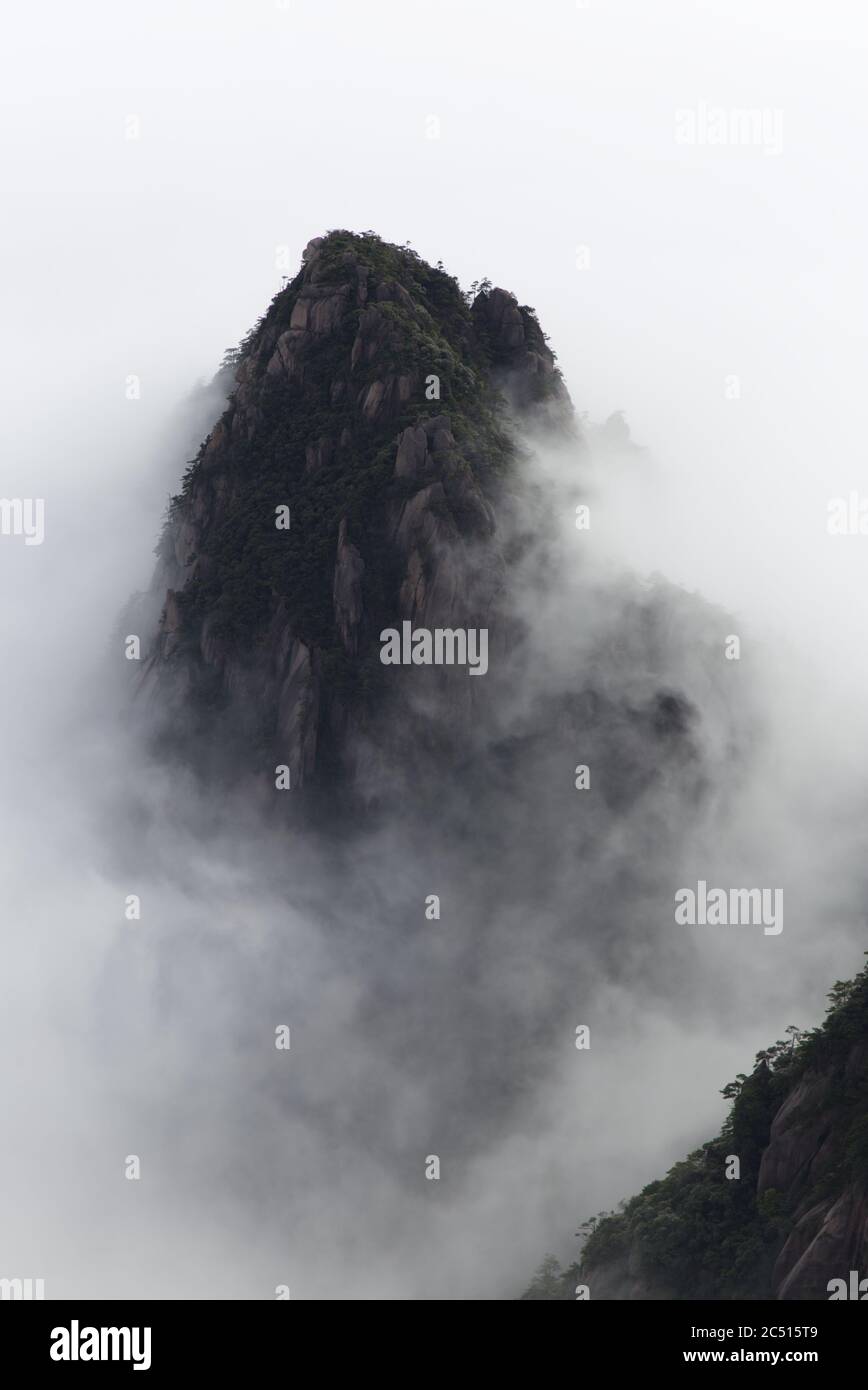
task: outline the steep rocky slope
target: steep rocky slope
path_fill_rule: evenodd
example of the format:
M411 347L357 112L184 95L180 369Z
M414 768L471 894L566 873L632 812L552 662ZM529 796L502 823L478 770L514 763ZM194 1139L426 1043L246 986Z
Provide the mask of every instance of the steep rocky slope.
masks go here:
M501 289L485 289L469 305L451 276L374 237L338 232L309 243L298 275L278 296L234 357L234 386L227 407L189 468L163 537L153 591L165 601L149 666L150 681L173 709L173 731L186 745L202 731L211 743L218 723L222 758L234 747L247 767L285 762L298 789L335 780L375 791L383 757L376 730L388 692L379 655L379 632L386 626L499 628L495 617L508 559L509 527L497 526L494 507L506 510L518 449L512 417L568 431L573 425L570 401L534 314ZM452 679L446 704L465 717L477 682Z
M524 1297L571 1300L578 1284L587 1285L591 1299L827 1299L841 1288L831 1280L849 1282L850 1270L868 1279L868 966L853 982L835 984L825 1024L806 1035L790 1028L789 1037L759 1055L752 1075L738 1077L724 1092L734 1103L722 1132L614 1213L592 1219L583 1232L587 1237L580 1263L562 1275L550 1257ZM740 1160L739 1177L729 1176L733 1158Z
M548 538L572 499L545 490L528 467L527 436L571 449L577 473L585 449L561 375L533 311L486 282L472 300L444 270L372 235L334 232L309 244L301 268L231 358L232 382L227 407L205 440L171 505L150 597L159 617L143 680L167 747L209 774L266 788L277 764L290 767L295 807L395 804L403 797L436 801L457 773L484 766L489 787L514 764L523 748L540 784L555 746L568 769L578 739L593 752L604 741L600 790L612 803L633 804L670 761L699 795L710 770L699 765L698 712L688 686L707 687L712 632L704 633L692 671L686 659L700 604L675 616L680 596L636 588L621 599L595 659L583 651L559 689L527 670L541 665L540 639L519 597L556 589L560 581ZM380 633L406 623L426 629L486 629L489 645L486 679L468 679L467 669L383 666ZM555 639L567 653L576 637L565 631Z

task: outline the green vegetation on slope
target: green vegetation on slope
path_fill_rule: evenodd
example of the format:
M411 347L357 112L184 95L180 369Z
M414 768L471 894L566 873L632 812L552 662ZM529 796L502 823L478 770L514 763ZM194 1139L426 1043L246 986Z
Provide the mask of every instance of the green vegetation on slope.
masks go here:
M834 1109L835 1157L813 1188L799 1196L801 1207L838 1194L851 1181L863 1180L868 1172L868 1081L863 1070L848 1078L845 1067L855 1044L868 1041L868 965L850 982L837 981L829 995L830 1005L824 1024L808 1033L789 1027L789 1037L757 1055L754 1073L739 1076L721 1092L733 1105L719 1135L673 1167L664 1179L653 1182L614 1213L602 1213L585 1224L579 1234L584 1238L581 1261L563 1272L552 1255L545 1257L523 1299L572 1299L578 1282L587 1282L587 1272L631 1256L657 1296L679 1299L755 1299L769 1296L769 1278L774 1260L793 1223L787 1195L770 1189L757 1198L757 1175L773 1117L796 1083L809 1072L830 1076L831 1088L824 1103ZM726 1158L736 1153L742 1162L739 1182L725 1179Z
M359 548L366 565L365 610L373 614L390 606L392 577L382 525L384 499L402 496L403 483L393 478L397 435L424 418L447 413L461 456L489 495L515 457L515 445L503 422L500 398L488 381L491 361L475 330L471 310L454 277L426 264L411 248L390 245L374 235L339 231L328 234L317 256L317 283L356 285L357 266L367 267L369 287L386 282L400 286L413 301L376 300L378 318L388 331L371 362L360 362L349 377L350 355L364 309L351 293L338 329L319 338L305 357L304 384L261 372L254 383L260 419L251 439L234 439L223 447L218 467L227 482L222 520L203 543L204 566L179 597L187 645L195 647L206 614L211 634L242 648L260 639L278 600L285 600L299 638L342 663L342 648L335 628L331 591L339 519L347 517L349 539ZM440 377L441 400L428 403L421 389L381 421L366 421L356 405L361 390L390 372L423 380L431 372ZM287 329L304 279L301 272L273 301L266 314L223 364L235 367L256 351L265 333ZM205 444L185 474L182 490L170 506L169 527L185 512L204 467ZM351 443L333 447L321 468L306 468L306 449L324 437L337 442L346 428ZM291 506L294 544L274 528L274 508L283 502ZM232 402L222 420L229 425Z

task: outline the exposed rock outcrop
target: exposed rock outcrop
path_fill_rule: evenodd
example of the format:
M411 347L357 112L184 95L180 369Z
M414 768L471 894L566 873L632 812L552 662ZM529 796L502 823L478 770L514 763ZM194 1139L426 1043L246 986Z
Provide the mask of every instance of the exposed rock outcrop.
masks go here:
M423 627L491 624L506 568L495 516L498 495L519 454L503 385L518 413L551 403L562 430L573 421L569 398L534 315L501 289L481 293L470 307L449 275L374 237L335 233L309 242L300 271L238 351L234 392L186 476L162 541L154 587L166 600L147 669L146 685L185 744L217 720L225 746L258 750L262 763L291 761L298 787L328 776L337 766L345 780L359 782L361 765L352 744L378 740L365 693L377 685L380 629L406 620ZM454 713L464 708L472 691L453 682ZM289 508L290 525L275 526L278 507Z
M527 1296L571 1298L576 1280L588 1282L594 1297L621 1299L768 1298L783 1300L824 1300L851 1283L851 1272L868 1279L868 966L852 983L834 987L833 1005L823 1026L759 1055L757 1069L726 1090L736 1098L723 1133L671 1170L668 1176L593 1226L581 1264L565 1274L559 1287L548 1269L545 1295L531 1291ZM742 1164L739 1175L726 1174L734 1155Z
M678 784L692 807L710 781L697 738L698 707L677 684L707 639L684 642L659 590L636 591L623 609L623 631L596 659L575 653L548 683L540 669L562 664L563 630L529 640L534 621L518 592L557 587L547 544L572 499L532 476L528 439L544 435L580 465L585 447L559 369L533 312L505 291L484 286L470 303L447 272L373 236L334 232L307 245L297 277L281 291L235 355L230 399L186 473L161 541L152 599L162 610L142 678L163 746L209 777L257 785L273 806L274 768L289 766L294 796L281 802L287 815L306 815L312 798L328 815L407 805L425 828L434 809L450 803L457 822L506 845L528 838L502 807L537 796L592 838L604 834L607 816L634 812L656 785ZM381 633L414 631L486 635L485 680L470 679L462 662L383 664ZM576 807L569 769L579 746L598 761L597 809L587 820ZM544 849L565 863L534 866L539 899L568 871L575 852L567 845Z

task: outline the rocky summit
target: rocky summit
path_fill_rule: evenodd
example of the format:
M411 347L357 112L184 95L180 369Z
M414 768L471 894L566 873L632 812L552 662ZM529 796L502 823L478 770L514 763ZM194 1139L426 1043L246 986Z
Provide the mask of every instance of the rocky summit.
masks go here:
M516 427L575 432L570 399L534 312L506 291L486 285L468 297L441 267L432 268L407 247L387 245L376 236L337 231L308 243L299 272L224 365L229 401L186 473L160 543L153 593L163 608L147 666L146 688L171 715L166 730L176 743L213 765L216 745L222 770L254 772L275 762L288 766L294 789L356 788L372 797L388 772L382 731L391 694L380 659L380 631L407 622L420 629L494 628L504 589L509 535L503 523L520 453ZM459 712L473 691L454 686L444 697Z
M294 792L293 812L341 806L433 800L482 759L490 786L533 743L537 780L545 763L539 745L560 738L559 758L572 759L574 728L583 727L586 746L620 731L606 759L603 787L614 800L634 800L660 759L687 767L695 757L688 697L654 673L673 666L655 598L639 594L623 640L624 674L602 683L577 665L562 689L532 678L545 646L530 635L517 589L557 590L559 581L547 543L571 499L546 491L528 466L528 439L567 449L577 472L586 447L559 369L533 310L486 281L467 295L442 267L430 267L410 247L389 245L374 235L336 231L307 245L300 270L222 367L228 404L185 473L161 539L150 601L157 618L142 680L164 744L207 775L268 790L279 766ZM383 644L407 626L435 651L439 634L485 635L485 680L468 680L460 658L396 669ZM557 644L569 652L571 636L561 633ZM492 824L504 820L492 804Z

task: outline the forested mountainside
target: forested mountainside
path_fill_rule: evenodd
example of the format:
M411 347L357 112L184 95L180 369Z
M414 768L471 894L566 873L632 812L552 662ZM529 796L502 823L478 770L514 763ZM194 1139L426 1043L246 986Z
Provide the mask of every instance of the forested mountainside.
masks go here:
M584 1241L580 1260L565 1272L548 1256L523 1297L527 1299L574 1299L580 1285L591 1299L826 1299L842 1288L831 1280L848 1282L851 1269L868 1275L868 965L854 980L834 984L825 1023L805 1034L790 1026L786 1037L758 1055L751 1075L740 1075L722 1091L733 1103L721 1132L615 1211L589 1219L580 1233Z

